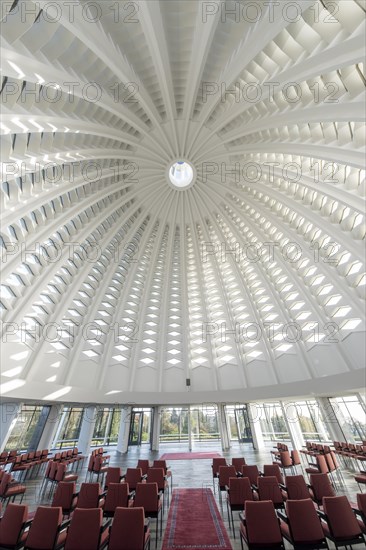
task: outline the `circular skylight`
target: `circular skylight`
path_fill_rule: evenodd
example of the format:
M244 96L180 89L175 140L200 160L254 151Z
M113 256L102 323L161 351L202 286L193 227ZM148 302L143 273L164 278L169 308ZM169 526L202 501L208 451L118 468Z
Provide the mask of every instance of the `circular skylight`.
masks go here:
M168 174L169 180L172 186L179 189L187 188L194 183L194 179L195 173L193 168L190 163L180 160L173 163L168 170Z

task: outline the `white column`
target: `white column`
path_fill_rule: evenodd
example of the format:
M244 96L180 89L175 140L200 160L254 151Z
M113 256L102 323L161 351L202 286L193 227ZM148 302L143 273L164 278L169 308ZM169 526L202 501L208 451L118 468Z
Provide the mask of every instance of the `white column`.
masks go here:
M188 436L189 450L191 453L192 449L192 436L191 429L192 431L191 418L191 409L189 404L188 409Z
M258 450L260 449L264 449L265 446L261 427L260 420L261 408L257 404L253 403L249 403L247 406L249 420L252 434L253 444L254 449Z
M222 450L226 451L230 449L230 442L228 436L227 424L227 420L225 406L224 404L218 404L218 422L219 430L221 438L221 442Z
M54 440L62 419L63 417L63 411L64 405L55 404L51 406L50 410L45 426L38 444L38 449L50 449Z
M317 397L316 400L318 404L319 408L320 416L328 431L331 438L336 441L344 441L345 437L339 424L337 417L335 413L328 397Z
M0 452L2 452L5 448L14 426L22 404L14 402L8 402L0 404Z
M281 402L281 406L284 419L289 433L293 448L298 450L302 448L305 444L305 442L300 425L296 408L295 403L291 402L287 403L285 402Z
M117 452L124 453L128 453L128 445L130 428L132 407L128 406L122 408L121 415L117 446Z
M159 451L160 426L161 414L161 407L156 406L152 408L153 412L153 422L151 428L153 431L152 430L151 449L153 451Z
M90 451L91 442L95 425L97 412L97 406L89 406L84 409L79 438L78 443L78 447L80 452L84 455L88 455Z

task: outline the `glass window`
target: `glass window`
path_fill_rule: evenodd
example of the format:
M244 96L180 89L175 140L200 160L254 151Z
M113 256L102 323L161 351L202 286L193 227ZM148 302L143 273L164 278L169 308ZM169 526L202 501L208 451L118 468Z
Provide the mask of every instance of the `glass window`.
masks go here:
M297 402L293 404L295 407L298 418L304 439L306 440L329 441L331 440L330 436L324 423L321 415L319 406L315 400L306 400L308 401Z
M23 405L14 423L11 433L4 450L8 451L13 450L27 450L38 423L43 407L44 406L39 406Z
M366 416L365 407L361 400L355 395L351 396L347 396L332 398L330 400L335 413L346 440L352 439L355 441L361 441L366 440Z
M191 426L192 440L202 441L209 440L219 440L220 438L217 414L217 407L211 405L209 406L202 406L191 408Z
M161 410L160 423L160 442L167 442L171 441L178 442L188 441L188 408L172 407L174 408L164 408Z
M265 441L279 441L290 440L290 439L286 423L280 403L262 403L259 415L263 437Z
M100 408L97 412L95 425L91 445L95 446L116 444L118 440L118 436L121 416L121 409L107 407L109 408Z
M75 407L65 407L63 411L53 444L53 448L73 447L77 445L79 437L83 412L83 408Z

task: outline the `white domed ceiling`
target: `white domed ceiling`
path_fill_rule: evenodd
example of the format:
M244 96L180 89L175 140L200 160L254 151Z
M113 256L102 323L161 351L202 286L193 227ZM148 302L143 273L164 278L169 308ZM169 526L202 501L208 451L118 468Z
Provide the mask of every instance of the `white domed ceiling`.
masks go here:
M70 2L18 1L2 4L2 288L2 392L8 397L77 401L158 403L261 398L361 387L364 376L364 345L365 131L364 0L300 0L296 2L165 0Z

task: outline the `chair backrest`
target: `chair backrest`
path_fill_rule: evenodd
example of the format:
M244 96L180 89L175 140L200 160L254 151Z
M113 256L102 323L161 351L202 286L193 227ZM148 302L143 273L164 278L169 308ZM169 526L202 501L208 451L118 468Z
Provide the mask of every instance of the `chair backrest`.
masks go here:
M141 482L142 476L142 472L141 468L127 468L126 474L125 477L125 482L129 484L130 489L133 490L136 488L137 483Z
M56 474L54 480L57 482L59 482L63 480L66 472L67 466L67 464L65 463L56 463L57 467Z
M52 502L51 507L62 507L64 512L71 509L73 503L74 495L76 490L76 486L75 482L66 482L60 481L56 489Z
M97 550L99 546L100 531L102 523L102 510L99 508L94 508L92 509L75 509L75 510L72 516L71 523L69 527L64 550Z
M89 458L88 465L87 469L89 472L93 470L94 460L95 460L95 456L96 455L92 454L91 455Z
M153 463L152 467L155 468L163 468L165 474L167 471L167 465L165 460L157 459L158 460L154 460Z
M339 538L350 538L361 535L362 531L349 502L346 496L342 495L343 496L325 497L323 499L323 509L328 518L330 529L334 537Z
M281 451L280 453L280 457L281 465L284 467L288 467L292 466L292 461L291 456L289 451Z
M324 455L317 455L316 458L317 463L318 467L320 473L328 473L329 471L328 465L327 464L326 459Z
M0 546L8 547L15 546L19 540L22 533L23 524L27 520L28 512L28 505L20 505L9 503L6 508L0 523Z
M334 490L326 473L322 474L310 474L310 484L313 490L315 500L321 504L323 497L335 496Z
M324 541L324 533L313 503L311 499L306 499L304 500L288 500L286 504L286 512L290 524L292 536L295 543L304 543L306 542L315 544L317 542Z
M120 508L118 507L115 512L114 519L110 533L108 548L110 550L131 550L129 549L143 550L145 539L144 527L145 515L143 507L125 508Z
M251 484L257 484L257 480L259 475L259 471L257 465L245 465L241 467L241 472L243 476L244 477L248 477L250 481Z
M27 537L26 547L30 550L48 550L54 547L58 534L58 529L62 521L62 507L50 507L38 506Z
M105 482L105 487L107 488L108 487L110 483L120 483L121 477L121 468L119 467L108 467L107 470Z
M218 458L213 458L212 465L212 472L214 477L217 477L219 472L219 467L222 466L226 466L227 464L226 459L222 457Z
M137 468L141 468L143 476L144 475L146 475L148 470L150 466L149 460L141 459L139 459L137 464Z
M268 544L268 548L271 545L278 545L282 543L282 537L278 521L272 501L247 501L245 504L245 513L248 541L251 544Z
M292 450L291 453L292 462L294 466L299 465L301 465L301 459L300 454L298 450Z
M331 472L335 471L336 468L333 461L332 457L330 453L326 453L324 456L326 460L327 466L329 470L329 472Z
M242 505L244 509L244 503L248 500L254 500L253 492L251 486L249 479L246 477L231 477L229 480L229 501L230 505Z
M277 478L274 476L267 476L263 477L258 477L258 490L259 500L264 501L271 500L274 504L278 504L283 503L283 496L279 487Z
M304 477L301 475L286 476L286 490L287 488L288 499L298 500L302 500L311 498L310 493L305 481Z
M366 515L366 493L358 493L357 496L357 502L358 508L362 513L365 517Z
M339 464L335 453L333 452L335 451L330 451L330 454L332 458L335 468L335 469L339 468ZM363 450L366 451L366 449Z
M94 473L97 473L101 471L103 464L103 457L100 455L94 457L93 470Z
M11 480L11 474L9 473L4 473L0 484L0 496L3 496L6 492L9 484Z
M51 461L50 470L49 468L48 476L47 476L49 480L54 480L57 473L57 469L60 463L53 461Z
M129 493L129 487L127 483L109 483L108 489L105 500L103 508L104 512L110 514L114 513L117 507L128 507Z
M158 490L164 490L165 488L165 473L163 468L149 468L147 473L147 477L146 481L149 483L152 482L156 482L158 485Z
M134 500L134 507L143 507L147 516L149 512L157 512L158 508L158 486L155 482L153 483L138 483L136 487L136 492Z
M229 479L232 477L236 477L236 470L234 466L220 466L219 469L219 484L221 488L225 488L226 485L229 485Z
M244 457L239 457L237 458L232 458L231 461L231 465L234 466L237 472L241 472L241 467L246 464L245 459Z
M77 501L76 508L98 508L99 504L100 487L99 483L82 483L80 489Z
M264 465L263 468L263 472L264 476L274 476L277 478L278 482L283 484L284 480L278 464L270 464L268 465Z

